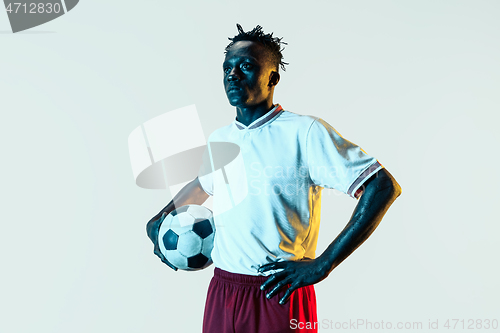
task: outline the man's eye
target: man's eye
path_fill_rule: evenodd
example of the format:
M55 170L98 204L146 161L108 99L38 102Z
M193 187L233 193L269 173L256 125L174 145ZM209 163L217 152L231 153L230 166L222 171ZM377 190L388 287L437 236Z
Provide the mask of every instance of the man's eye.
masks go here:
M230 72L230 68L227 67L223 69L223 72L226 74Z
M242 68L248 70L253 68L253 65L248 63L246 63L242 65Z

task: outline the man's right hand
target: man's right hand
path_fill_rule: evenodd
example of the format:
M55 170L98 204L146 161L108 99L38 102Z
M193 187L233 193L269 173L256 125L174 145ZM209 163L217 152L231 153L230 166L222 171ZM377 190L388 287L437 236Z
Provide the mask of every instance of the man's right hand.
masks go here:
M154 254L159 257L161 261L167 265L175 271L177 271L177 268L170 263L164 256L161 252L159 247L158 238L159 229L163 221L167 214L163 213L161 217L161 218L155 220L154 217L147 225L147 233L149 238L150 238L154 245Z
M159 248L158 239L159 228L165 217L177 207L179 207L190 204L202 205L209 196L203 189L199 181L198 176L195 179L183 187L162 211L149 221L146 228L148 236L154 244L154 254L158 256L161 260L164 263L176 271L178 269L173 265L164 257Z

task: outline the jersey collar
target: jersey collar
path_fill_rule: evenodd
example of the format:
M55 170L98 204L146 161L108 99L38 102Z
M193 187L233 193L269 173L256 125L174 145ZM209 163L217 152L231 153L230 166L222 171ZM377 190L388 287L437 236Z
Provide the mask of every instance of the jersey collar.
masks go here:
M276 104L270 111L262 116L251 123L248 127L241 123L237 120L234 121L237 128L241 130L248 129L254 129L260 127L270 121L274 118L279 114L280 114L283 109L280 104Z

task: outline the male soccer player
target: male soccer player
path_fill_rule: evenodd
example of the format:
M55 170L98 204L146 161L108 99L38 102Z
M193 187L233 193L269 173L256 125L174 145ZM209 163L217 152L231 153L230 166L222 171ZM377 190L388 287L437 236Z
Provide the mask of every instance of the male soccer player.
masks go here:
M213 132L207 142L229 142L239 145L244 167L223 172L208 172L200 170L199 176L184 187L166 207L147 224L148 235L155 245L155 253L165 263L175 269L159 251L157 238L160 216L175 209L174 205L201 204L213 194L216 232L212 254L215 270L207 295L203 327L205 333L240 332L244 333L287 332L316 332L318 327L314 284L322 280L370 236L392 203L401 193L401 187L383 166L359 147L343 138L330 125L320 118L292 113L273 101L273 92L280 79L279 67L284 68L280 38L264 33L260 25L246 33L238 23L238 33L227 47L223 64L223 79L225 91L230 104L236 108L236 118L232 123ZM358 203L347 225L322 254L317 259L315 255L320 219L321 191L324 187L337 189L357 199ZM246 195L242 201L236 204L228 202L227 179L229 175L242 186L231 187L234 196ZM225 205L231 208L217 215L216 209Z

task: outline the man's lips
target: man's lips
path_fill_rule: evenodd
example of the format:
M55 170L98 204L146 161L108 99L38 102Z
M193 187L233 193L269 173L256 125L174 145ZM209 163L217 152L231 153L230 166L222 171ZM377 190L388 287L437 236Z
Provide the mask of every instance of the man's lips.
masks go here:
M233 91L237 91L242 89L241 88L236 86L230 86L227 90L227 92Z

